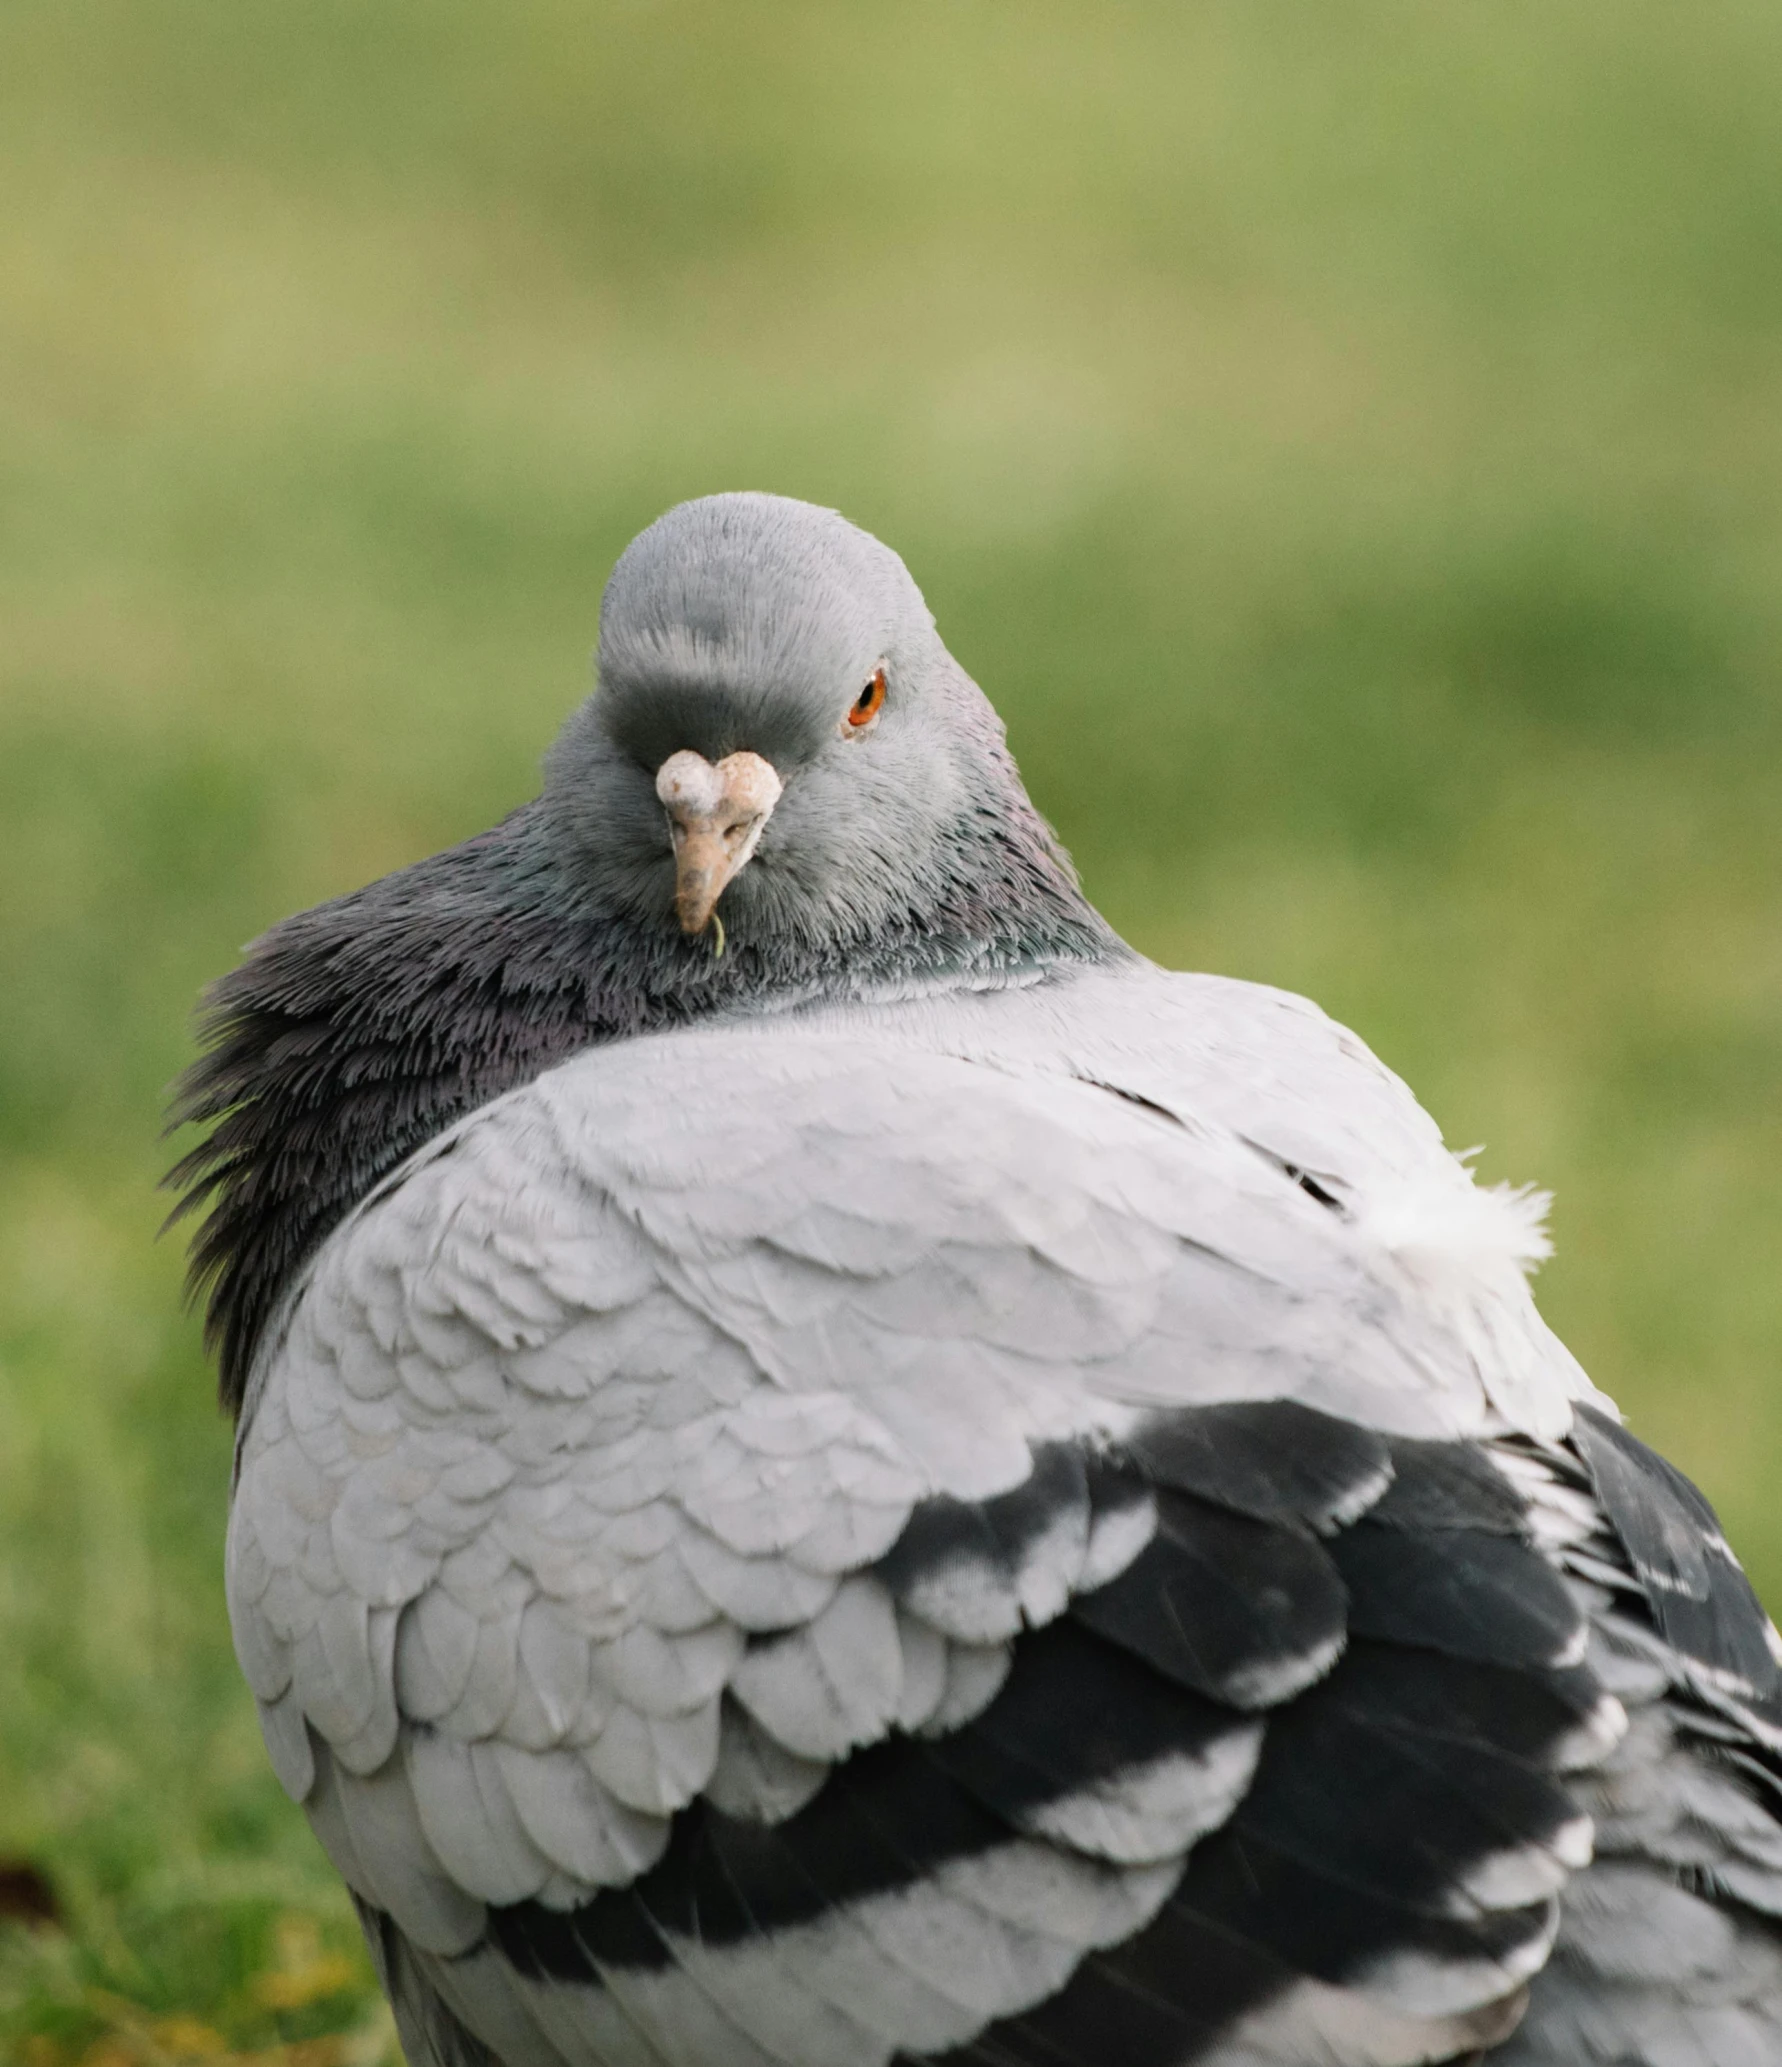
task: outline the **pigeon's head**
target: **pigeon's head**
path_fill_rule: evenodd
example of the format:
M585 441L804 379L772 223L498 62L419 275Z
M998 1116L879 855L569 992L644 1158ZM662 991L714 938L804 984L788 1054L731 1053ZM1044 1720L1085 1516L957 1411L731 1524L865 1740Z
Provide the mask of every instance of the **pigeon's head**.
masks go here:
M722 949L726 935L761 946L855 942L892 929L922 929L937 905L1008 895L1010 871L1038 865L1068 881L1068 868L1025 799L991 707L943 647L919 590L895 553L833 512L766 494L732 493L681 504L644 531L619 558L602 602L597 691L570 720L548 760L545 807L565 861L605 906Z

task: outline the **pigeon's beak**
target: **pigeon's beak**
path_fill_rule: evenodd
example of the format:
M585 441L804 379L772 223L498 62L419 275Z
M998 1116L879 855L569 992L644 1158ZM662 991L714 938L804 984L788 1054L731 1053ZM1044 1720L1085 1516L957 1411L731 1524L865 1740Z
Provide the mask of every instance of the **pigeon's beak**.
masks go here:
M684 933L697 936L711 923L721 892L753 855L763 829L782 792L782 782L772 765L754 752L733 752L714 765L695 752L685 749L670 756L657 771L656 792L667 813L676 863L676 913Z

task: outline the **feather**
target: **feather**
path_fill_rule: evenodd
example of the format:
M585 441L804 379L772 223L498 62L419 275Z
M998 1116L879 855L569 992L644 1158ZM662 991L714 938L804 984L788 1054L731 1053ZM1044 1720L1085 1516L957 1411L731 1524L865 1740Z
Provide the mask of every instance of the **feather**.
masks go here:
M463 1697L476 1662L479 1625L476 1619L441 1587L423 1593L405 1608L399 1620L394 1661L398 1699L404 1715L424 1724L438 1721L450 1713Z
M1263 1521L1296 1518L1324 1532L1344 1525L1375 1505L1395 1476L1389 1446L1371 1431L1288 1400L1234 1402L1150 1417L1124 1439L1120 1448L1155 1482Z
M1149 1545L1115 1581L1080 1600L1074 1612L1096 1632L1133 1651L1180 1685L1239 1707L1271 1707L1322 1675L1342 1648L1346 1621L1344 1590L1325 1552L1309 1534L1225 1511L1178 1492L1158 1494L1158 1531Z
M1504 1469L1505 1451L1488 1451L1478 1443L1426 1441L1400 1437L1389 1445L1393 1479L1381 1498L1367 1509L1368 1519L1379 1525L1414 1531L1467 1529L1520 1537L1529 1535L1529 1505Z
M597 1782L582 1757L568 1750L530 1751L500 1742L488 1751L523 1832L545 1859L583 1885L583 1898L592 1887L625 1885L655 1862L669 1840L666 1820L644 1815L622 1804Z
M657 1717L620 1703L610 1713L596 1740L583 1752L590 1771L620 1802L647 1815L668 1815L683 1807L707 1784L716 1761L720 1708L716 1698L687 1713Z
M410 1734L404 1741L406 1771L422 1829L434 1854L457 1886L484 1903L513 1903L535 1895L551 1873L551 1862L528 1837L509 1796L494 1747L461 1743L434 1732ZM375 1900L375 1891L368 1888L360 1890Z
M1013 1664L1013 1646L1002 1644L982 1646L948 1643L946 1650L945 1683L937 1704L919 1727L922 1736L937 1737L960 1728L987 1707L999 1693Z
M329 1782L338 1828L347 1834L357 1871L366 1884L359 1891L394 1922L408 1942L422 1950L451 1955L462 1953L481 1937L486 1919L482 1903L456 1884L427 1839L417 1810L406 1761L393 1758L374 1774L362 1777L330 1766Z
M829 1776L829 1764L796 1757L734 1701L724 1703L717 1760L703 1797L726 1816L736 1821L770 1823L783 1821L807 1805Z
M257 1703L260 1725L273 1769L286 1793L297 1803L305 1802L315 1781L315 1764L305 1719L296 1694L288 1689L276 1701Z
M832 1574L811 1571L779 1557L741 1557L702 1530L688 1525L678 1542L684 1564L712 1606L746 1632L765 1633L796 1627L813 1619L833 1597L838 1581Z
M1541 1668L1571 1666L1582 1658L1589 1635L1581 1612L1559 1576L1537 1552L1507 1537L1468 1528L1415 1532L1363 1522L1331 1544L1331 1553L1350 1597L1349 1624L1357 1633L1491 1663Z
M1579 1416L1577 1440L1603 1504L1639 1578L1663 1639L1782 1715L1782 1669L1776 1658L1772 1628L1723 1536L1711 1507L1677 1471L1604 1414L1588 1409Z
M546 1599L533 1599L521 1613L518 1637L518 1675L516 1700L505 1721L506 1739L531 1751L543 1751L569 1737L581 1717L590 1692L591 1656L589 1643L558 1604Z
M873 1579L848 1580L818 1616L796 1633L757 1640L729 1677L734 1696L785 1748L806 1759L826 1761L882 1736L896 1717L902 1690L902 1652L891 1595Z
M1249 1784L1261 1748L1263 1729L1172 1685L1119 1649L1066 1622L1018 1645L1009 1677L994 1702L975 1721L932 1744L935 1762L1019 1830L1049 1836L1077 1850L1126 1864L1180 1858L1199 1836L1223 1823Z
M1091 1513L1087 1475L1082 1454L1072 1446L1051 1443L1035 1450L1022 1484L988 1501L970 1502L943 1496L929 1499L912 1511L900 1536L880 1562L880 1574L911 1613L947 1635L967 1644L997 1643L1012 1637L1025 1622L1037 1626L1057 1615L1080 1582L1088 1550Z

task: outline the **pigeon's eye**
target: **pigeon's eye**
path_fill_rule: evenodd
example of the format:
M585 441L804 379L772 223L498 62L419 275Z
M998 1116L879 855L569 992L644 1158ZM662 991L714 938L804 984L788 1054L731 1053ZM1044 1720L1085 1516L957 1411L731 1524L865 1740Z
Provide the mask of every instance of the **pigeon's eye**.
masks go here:
M860 728L867 726L876 718L885 701L887 690L886 666L880 664L847 712L847 722L851 727Z

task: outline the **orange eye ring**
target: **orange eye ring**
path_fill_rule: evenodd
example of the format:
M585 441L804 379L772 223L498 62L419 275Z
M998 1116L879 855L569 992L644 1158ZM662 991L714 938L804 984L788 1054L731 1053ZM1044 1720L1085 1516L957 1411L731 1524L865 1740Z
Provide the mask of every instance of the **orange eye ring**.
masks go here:
M869 725L879 713L885 701L887 692L887 679L885 666L881 663L849 709L847 716L848 726L859 728Z

